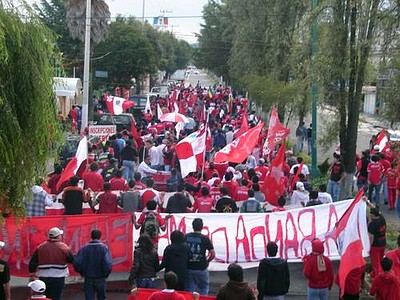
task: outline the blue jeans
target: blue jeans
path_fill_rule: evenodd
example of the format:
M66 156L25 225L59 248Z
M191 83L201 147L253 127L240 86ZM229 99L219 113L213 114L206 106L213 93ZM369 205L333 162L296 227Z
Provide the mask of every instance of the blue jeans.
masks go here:
M84 282L85 300L94 300L95 298L95 294L97 294L97 298L98 300L102 300L106 299L106 279L104 278L97 279L91 278L85 278Z
M134 168L135 164L133 161L123 160L122 164L123 168L122 167L123 176L127 181L134 178Z
M329 295L329 291L328 288L322 288L318 289L316 288L312 288L308 287L307 294L307 300L328 300Z
M307 140L308 150L308 154L311 155L312 153L313 143L312 138L308 138Z
M45 293L46 297L55 300L61 300L64 287L65 287L65 277L39 277L39 279L43 281L46 285L46 289Z
M155 279L153 278L138 278L137 281L137 287L140 288L155 288Z
M277 296L265 296L264 295L263 300L284 300L285 298L285 296L284 295L281 295Z
M364 188L364 193L366 194L368 191L368 183L366 179L357 179L357 187L359 191L362 188Z
M384 178L382 180L381 186L382 184L383 196L385 205L386 204L388 204L388 193L387 184L387 180L388 179Z
M328 183L328 189L327 191L332 197L333 202L337 202L339 200L341 188L341 184L335 181L331 180L329 180Z
M373 200L374 203L379 206L380 204L380 196L381 184L376 185L370 184L369 183L368 198L368 199ZM372 198L373 193L374 193L374 197ZM374 192L375 190L375 194Z
M187 287L187 291L192 292L196 291L196 286L198 289L200 294L203 295L208 295L209 289L209 273L208 269L202 270L192 270L188 269Z

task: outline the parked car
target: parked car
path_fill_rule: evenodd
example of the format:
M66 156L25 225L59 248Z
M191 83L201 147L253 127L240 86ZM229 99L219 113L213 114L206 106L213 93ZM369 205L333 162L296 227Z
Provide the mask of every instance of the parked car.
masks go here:
M116 129L118 132L123 131L125 127L130 133L132 124L136 124L134 116L130 113L124 113L117 115L112 115L108 113L104 113L97 116L96 120L94 121L95 125L116 125Z
M170 93L169 87L166 85L160 85L162 86L152 87L149 94L153 96L156 95L157 97L164 98L168 98L168 97Z

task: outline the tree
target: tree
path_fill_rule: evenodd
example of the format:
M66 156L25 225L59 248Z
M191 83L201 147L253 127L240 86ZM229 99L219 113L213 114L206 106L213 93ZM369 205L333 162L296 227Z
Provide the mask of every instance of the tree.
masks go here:
M55 37L33 14L29 7L25 7L28 15L20 16L16 10L8 9L10 2L0 1L0 62L2 69L0 76L0 113L1 117L0 128L0 205L2 209L6 209L19 216L23 215L25 211L23 199L26 192L40 175L44 174L46 163L56 147L61 136L57 117L53 90L52 89L53 63L55 55Z
M83 42L77 39L74 39L70 36L67 25L67 10L62 0L41 0L39 4L34 4L33 6L40 20L57 35L57 45L59 50L62 54L63 64L63 69L67 76L72 76L73 68L76 67L83 70L83 62L82 58L84 53Z
M357 134L362 94L362 87L364 83L366 69L373 40L375 27L378 15L379 0L366 0L360 1L348 0L344 1L340 0L330 1L332 13L332 21L329 25L330 38L324 41L330 45L325 49L331 49L324 54L328 57L327 61L331 63L330 68L331 72L324 74L327 77L325 82L330 84L334 82L337 88L335 97L339 118L340 128L339 133L341 149L347 177L346 182L346 192L345 196L350 196L353 177L355 169L355 159L357 140Z

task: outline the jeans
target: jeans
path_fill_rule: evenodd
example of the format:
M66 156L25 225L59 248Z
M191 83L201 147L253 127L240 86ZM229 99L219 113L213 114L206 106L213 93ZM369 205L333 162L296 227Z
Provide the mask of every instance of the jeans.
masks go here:
M39 277L39 279L43 281L46 285L46 289L45 293L46 297L55 300L61 300L64 287L65 287L65 277Z
M296 139L297 137L296 144L296 154L297 154L302 151L303 151L303 146L304 140L303 136L297 136Z
M140 288L155 288L155 279L151 278L138 278L137 281L137 287Z
M376 185L370 184L369 183L368 198L368 199L373 200L373 201L378 207L380 204L380 196L381 184ZM372 198L374 191L375 191L374 197Z
M134 178L134 169L135 163L132 161L127 160L123 160L122 164L123 168L122 167L123 176L127 181Z
M308 138L307 140L308 150L308 155L311 155L312 153L313 143L312 138Z
M331 180L329 180L328 185L328 189L327 191L332 197L333 202L335 202L339 201L341 187L341 183Z
M284 300L285 298L285 296L284 295L281 295L277 296L265 296L264 295L263 300Z
M329 291L328 288L312 288L308 287L307 294L307 300L328 300L329 295Z
M388 195L387 180L388 179L384 178L382 180L381 187L382 185L382 189L384 201L385 204L389 203L388 202Z
M98 300L102 300L106 299L106 279L104 278L97 279L91 278L85 278L84 283L85 296L85 300L94 300L95 298L95 294L97 294L97 298Z
M366 179L362 179L358 178L357 181L357 187L359 191L362 188L364 188L364 193L367 194L368 190L368 183Z
M202 270L192 270L188 269L187 287L187 291L192 292L196 291L196 286L198 289L200 294L203 295L208 295L209 289L209 273L208 269Z

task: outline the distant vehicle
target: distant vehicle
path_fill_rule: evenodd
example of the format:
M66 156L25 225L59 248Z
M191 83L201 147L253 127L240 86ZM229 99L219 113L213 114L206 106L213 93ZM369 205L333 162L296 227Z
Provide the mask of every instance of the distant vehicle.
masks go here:
M150 93L148 94L155 95L156 95L161 98L167 98L169 96L170 92L170 91L167 85L161 85L163 86L159 86L151 88Z
M386 131L389 133L390 139L392 141L400 141L400 131L398 130L390 130L390 129Z
M123 131L121 130L127 129L130 133L132 124L136 124L134 116L130 113L124 113L117 115L112 115L108 113L104 113L97 116L97 118L95 121L95 125L116 125L116 128L118 132Z
M150 102L156 101L155 100L157 96L156 94L148 94L146 95L134 95L130 97L129 96L129 100L134 102L136 104L131 108L130 108L129 112L132 113L136 121L141 122L146 104L148 95L150 98Z

